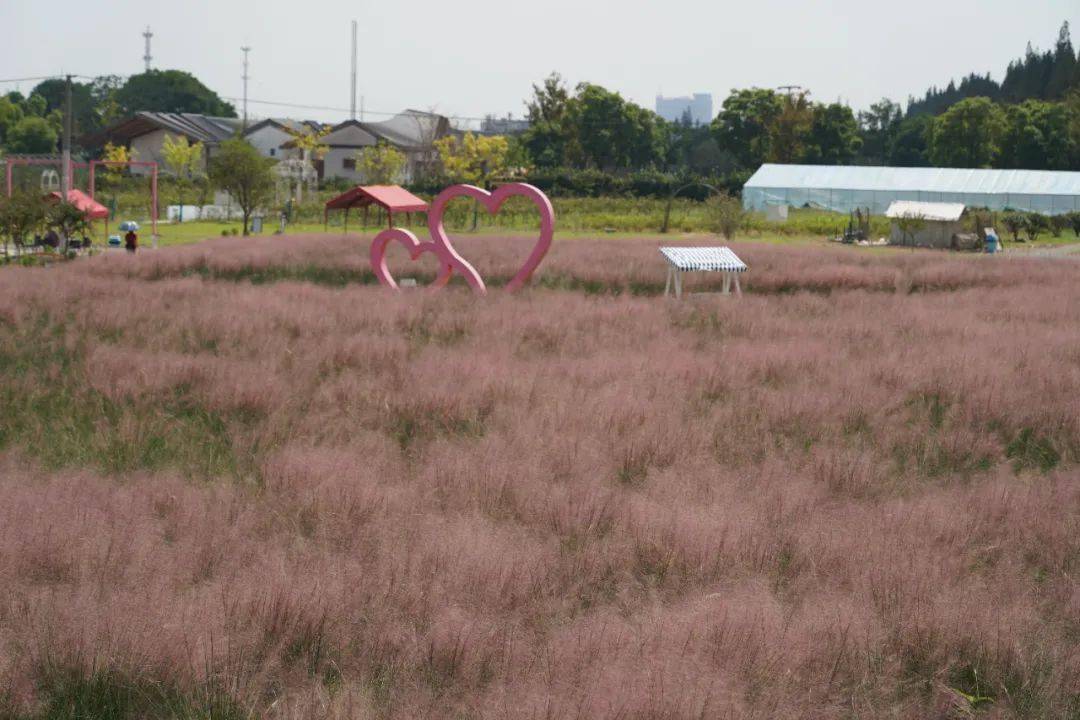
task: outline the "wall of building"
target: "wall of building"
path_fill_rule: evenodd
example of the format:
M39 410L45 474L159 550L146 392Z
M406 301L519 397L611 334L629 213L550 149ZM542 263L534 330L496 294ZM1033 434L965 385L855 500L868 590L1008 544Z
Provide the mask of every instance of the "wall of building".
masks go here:
M133 139L130 144L130 149L134 160L145 162L158 162L158 174L168 174L169 172L164 160L163 151L164 142L167 137L175 140L180 136L162 129L159 129ZM200 170L204 172L210 159L216 155L217 148L204 146L204 156L200 165ZM131 174L136 175L151 175L151 168L136 166L131 168Z
M912 238L904 236L897 223L893 221L891 228L889 242L894 245L912 246L945 249L951 248L954 234L965 232L963 221L944 222L932 221L927 221L922 229L915 233L912 244Z
M294 136L278 127L273 125L267 125L246 135L245 139L251 144L264 156L279 160L285 158L288 154L282 146L292 140Z

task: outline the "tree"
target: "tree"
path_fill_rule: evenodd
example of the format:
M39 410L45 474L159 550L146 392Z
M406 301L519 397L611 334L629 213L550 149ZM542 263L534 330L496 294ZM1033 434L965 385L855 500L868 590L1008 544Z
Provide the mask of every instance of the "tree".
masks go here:
M1066 19L1060 29L1053 56L1053 63L1046 83L1045 98L1050 99L1060 99L1068 92L1076 77L1078 61L1071 42L1069 23Z
M768 128L770 136L770 146L769 159L774 162L792 163L802 159L805 151L805 142L813 122L814 111L807 91L787 95L782 100L780 113L774 118Z
M848 164L854 159L862 143L857 122L851 108L837 103L826 105L814 105L812 113L812 120L805 144L804 161L816 164Z
M28 236L42 225L45 217L45 205L39 194L35 192L17 192L9 198L0 197L0 231L3 235L4 241L5 255L7 251L7 244L9 240L18 248L22 249Z
M921 167L929 165L929 138L934 122L932 118L926 115L916 115L907 118L899 123L887 147L888 164L901 167Z
M916 235L926 227L926 221L924 217L917 213L905 213L894 219L898 230L900 231L904 244L908 244L914 247Z
M860 111L857 118L862 138L862 156L874 165L886 165L888 161L888 152L903 117L903 112L898 104L884 97L883 99L871 105L867 111Z
M5 96L0 98L0 144L4 143L10 129L23 119L23 112L20 104Z
M356 167L366 183L380 185L394 184L399 182L407 160L404 154L392 146L386 143L380 143L374 146L361 149L356 154Z
M24 117L9 128L6 134L6 147L10 153L41 154L54 153L57 148L57 132L45 118L37 116Z
M90 84L86 84L73 81L71 84L73 131L76 136L98 130L101 126ZM45 102L45 115L58 111L62 113L65 106L66 88L67 82L61 79L49 79L40 83L33 89L32 94L43 98Z
M271 169L273 163L269 158L265 158L250 144L239 138L232 138L221 143L217 157L213 158L210 165L210 180L219 188L227 192L237 203L241 209L243 217L243 233L246 237L249 233L249 221L255 209L272 197L274 186L274 179Z
M526 102L527 117L533 125L544 122L560 122L565 116L570 98L570 94L561 76L557 72L553 72L543 81L542 85L533 84L533 98Z
M1067 170L1076 151L1075 141L1069 131L1069 108L1064 104L1029 99L1018 105L1007 106L1004 111L1004 127L997 166L1003 168Z
M152 70L130 77L115 93L115 98L124 115L144 110L183 113L200 113L213 116L236 117L236 110L189 73L177 70Z
M962 99L934 121L931 133L929 156L934 165L944 167L977 168L990 167L998 155L1005 123L1000 108L987 97Z
M509 142L504 136L478 136L467 132L463 137L447 136L435 142L445 176L453 182L462 182L477 185L487 189L492 179L506 172L508 166ZM473 230L478 226L478 208L474 203Z
M571 132L581 153L582 165L606 171L625 170L661 165L666 152L666 133L661 120L653 113L625 100L618 94L597 85L583 83L577 87L577 93L567 110Z
M162 148L162 157L167 169L177 177L190 179L201 170L204 147L201 141L191 144L186 137L166 135Z
M773 90L753 88L733 91L724 101L722 109L712 124L712 132L720 149L729 152L743 168L755 169L771 155L772 128L775 120L783 111L783 103Z
M114 145L110 142L104 146L101 159L109 163L117 163L117 165L105 165L103 177L109 182L115 182L123 175L125 166L120 164L130 162L135 160L136 154L127 147L123 145Z
M45 222L46 226L56 230L61 238L61 252L66 251L69 239L81 235L87 235L89 231L89 223L84 212L74 205L65 201L59 201L48 206L45 215Z
M162 157L167 168L177 179L178 198L180 207L179 220L183 222L183 207L187 189L193 182L197 175L202 175L202 164L204 149L202 142L190 143L186 137L166 135L162 148Z
M279 171L286 170L291 172L290 177L296 180L296 203L302 202L304 180L310 182L313 188L318 175L314 165L314 160L322 159L330 148L321 141L331 131L331 127L324 127L317 130L308 128L296 135L293 143L300 152L299 162L289 161L283 166L279 165Z
M736 197L726 194L720 194L708 199L707 207L710 223L715 231L726 239L731 239L736 232L742 227L746 219L746 213L740 200Z

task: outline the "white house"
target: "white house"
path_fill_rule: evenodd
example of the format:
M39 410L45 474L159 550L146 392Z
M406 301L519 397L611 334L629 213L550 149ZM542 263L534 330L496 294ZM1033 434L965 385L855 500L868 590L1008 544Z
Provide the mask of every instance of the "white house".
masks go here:
M322 141L329 149L323 159L323 178L342 178L359 184L367 180L356 170L356 156L359 150L384 142L394 147L406 155L406 162L402 182L409 182L435 161L434 141L457 132L451 127L449 119L441 115L414 110L406 110L385 121L375 122L363 122L356 120L348 120L334 127Z
M290 157L290 148L286 146L299 135L322 131L323 124L313 121L300 121L284 118L268 118L249 126L243 134L244 139L256 148L260 153L266 157L277 159L284 159Z

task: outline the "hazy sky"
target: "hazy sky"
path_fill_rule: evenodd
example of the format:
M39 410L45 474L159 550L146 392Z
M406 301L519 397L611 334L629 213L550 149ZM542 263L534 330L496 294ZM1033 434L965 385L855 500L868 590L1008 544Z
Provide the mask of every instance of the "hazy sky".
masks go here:
M345 108L349 106L350 20L359 20L359 89L368 111L392 112L409 106L457 115L520 114L531 85L555 69L572 83L586 80L604 85L651 109L656 94L714 93L716 109L732 87L803 85L819 100L842 100L859 109L885 95L900 101L974 70L1000 79L1009 60L1021 55L1029 38L1040 49L1052 46L1062 20L1069 19L1080 41L1080 0L944 0L797 2L766 0L694 2L687 0L640 3L629 0L548 0L532 4L521 2L464 3L429 0L323 0L310 4L286 0L157 2L151 0L51 1L0 0L0 79L68 72L81 75L130 74L143 70L143 27L153 28L153 67L187 69L226 98L241 96L241 45L251 45L249 99ZM339 120L348 113L287 108L251 103L248 113Z

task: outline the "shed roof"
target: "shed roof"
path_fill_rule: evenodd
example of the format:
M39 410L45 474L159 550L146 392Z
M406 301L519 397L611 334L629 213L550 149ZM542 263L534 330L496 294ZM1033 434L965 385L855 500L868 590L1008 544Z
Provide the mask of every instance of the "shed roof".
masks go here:
M873 166L829 166L765 164L745 183L747 188L791 188L882 191L916 191L950 193L1080 196L1080 172L1068 171L885 167Z
M946 222L951 222L959 220L967 207L962 203L951 203L908 201L898 200L891 203L885 214L889 218L899 218L904 217L921 218L929 221Z
M428 204L398 185L382 185L380 186L357 186L342 194L328 201L325 206L326 210L341 210L373 204L379 205L390 212L408 212L427 211Z

